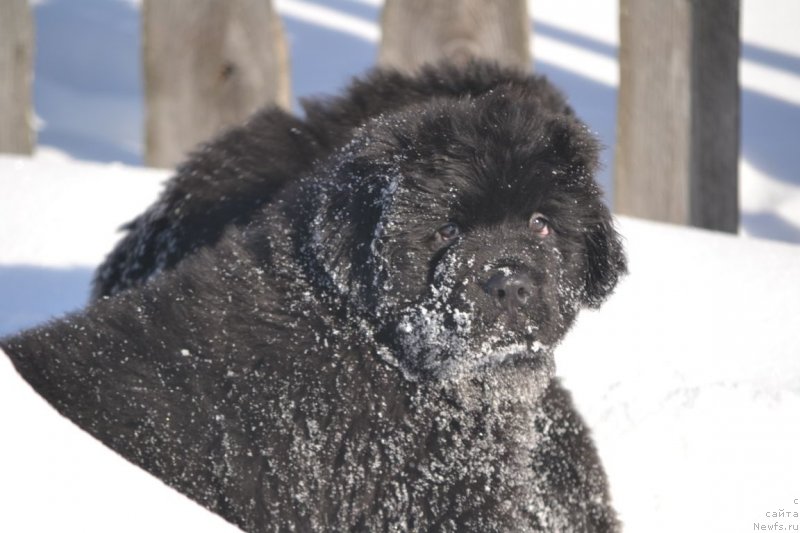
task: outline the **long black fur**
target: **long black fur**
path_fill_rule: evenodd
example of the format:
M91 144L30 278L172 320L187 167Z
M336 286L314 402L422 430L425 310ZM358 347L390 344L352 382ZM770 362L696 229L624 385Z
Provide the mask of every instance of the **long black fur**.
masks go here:
M215 244L228 224L245 225L257 210L272 199L276 191L288 181L308 172L316 162L350 141L354 130L372 118L433 98L460 98L480 95L502 86L529 87L529 98L536 98L545 107L557 113L573 114L562 95L543 78L526 76L513 70L498 69L494 64L476 62L463 69L447 65L423 68L418 75L410 76L391 70L376 69L362 79L355 79L343 96L304 100L305 119L295 117L278 108L267 108L253 116L246 124L232 129L201 148L183 165L156 203L124 228L128 232L96 272L92 299L110 295L143 282L162 270L170 268L196 249Z
M138 219L98 276L97 295L111 294L80 313L0 342L24 378L61 412L128 459L247 531L307 530L522 531L606 532L619 530L602 467L586 427L554 375L553 351L583 306L599 307L626 268L621 246L593 176L598 144L547 81L480 64L465 69L429 68L416 77L380 71L357 83L340 99L308 104L305 121L271 110L209 145L184 166L157 204ZM503 307L489 287L491 279L523 275L530 294L518 308ZM550 234L532 232L530 218L538 213L550 220ZM461 233L443 242L439 228L455 224Z

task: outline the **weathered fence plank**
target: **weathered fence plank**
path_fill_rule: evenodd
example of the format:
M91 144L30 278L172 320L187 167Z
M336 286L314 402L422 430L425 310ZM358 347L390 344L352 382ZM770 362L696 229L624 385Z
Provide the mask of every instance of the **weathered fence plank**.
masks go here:
M143 7L143 27L146 112L146 163L153 166L170 167L180 162L197 143L207 140L223 128L240 122L261 106L272 103L288 107L290 95L287 50L280 21L269 0L145 0Z
M614 195L616 211L641 217L732 232L738 229L739 86L738 81L739 37L739 0L620 0L620 77Z
M28 154L32 153L35 142L33 123L32 92L34 37L33 21L28 0L0 0L0 152Z
M460 0L456 2L448 0L386 0L382 16L382 41L379 54L379 63L383 66L389 66L408 71L412 71L421 64L445 59L457 63L463 63L471 57L487 58L528 71L531 67L530 38L530 26L526 0Z

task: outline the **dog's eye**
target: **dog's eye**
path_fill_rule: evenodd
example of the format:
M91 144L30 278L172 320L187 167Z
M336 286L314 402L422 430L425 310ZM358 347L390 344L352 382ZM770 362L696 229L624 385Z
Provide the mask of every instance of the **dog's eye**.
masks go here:
M538 236L547 236L550 232L550 225L549 221L545 216L540 213L534 213L531 217L529 222L529 226L533 233Z
M447 243L453 240L458 237L460 233L460 229L456 224L452 223L448 223L439 228L436 233L436 236L439 241L443 243Z

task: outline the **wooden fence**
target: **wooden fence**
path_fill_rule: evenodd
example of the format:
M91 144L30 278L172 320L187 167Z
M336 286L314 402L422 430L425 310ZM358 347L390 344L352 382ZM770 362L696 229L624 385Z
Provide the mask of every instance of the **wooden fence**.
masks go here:
M31 153L35 144L33 124L32 91L34 34L32 17L27 0L0 0L0 152L23 153Z
M738 81L739 33L739 0L620 0L620 76L614 194L616 212L658 220L732 232L738 229L739 86ZM287 48L281 24L269 0L144 0L142 8L146 110L146 163L155 166L175 166L191 148L226 126L240 122L266 102L288 107L290 93ZM447 59L458 62L472 56L489 58L527 70L531 69L529 19L526 0L385 0L379 63L409 71L429 60ZM0 152L31 153L34 144L31 97L33 31L28 0L0 0Z

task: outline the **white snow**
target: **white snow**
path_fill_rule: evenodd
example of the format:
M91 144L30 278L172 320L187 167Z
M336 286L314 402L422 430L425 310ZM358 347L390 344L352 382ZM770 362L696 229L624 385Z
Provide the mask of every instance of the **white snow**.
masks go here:
M800 519L772 515L800 511L800 327L800 246L711 233L622 218L620 228L627 241L631 273L600 312L586 312L556 354L558 369L593 429L611 481L613 495L628 532L753 531L756 523L800 527ZM141 81L138 77L138 2L133 0L47 1L34 3L38 30L35 109L41 118L40 149L34 158L0 156L0 336L85 304L92 272L119 236L116 229L152 203L168 173L130 165L141 163ZM16 375L7 359L0 355L0 502L0 530L20 532L59 531L236 531L232 527L123 460L55 413ZM740 165L742 235L800 243L800 38L796 30L800 4L792 0L742 1L742 157ZM616 0L535 0L530 7L535 19L535 67L564 89L578 111L608 146L613 146L616 90L617 14ZM276 1L292 45L293 86L297 96L338 90L347 80L375 63L380 4L379 0ZM608 191L613 163L608 149L601 180Z
M0 242L6 244L0 252L0 266L31 265L42 267L92 267L98 264L111 249L120 236L120 227L142 212L143 207L154 201L169 175L167 171L113 164L101 164L90 162L78 162L66 155L53 149L42 148L35 158L1 156L0 209L3 222L0 226ZM91 205L91 216L84 211L84 205ZM75 196L74 191L81 191L84 197Z
M800 492L800 338L800 284L796 275L800 264L800 247L757 240L750 240L624 218L620 229L626 237L631 273L601 310L584 314L557 353L559 371L593 430L611 481L614 499L630 532L706 531L753 531L753 522L775 523L764 516L767 511L800 508L792 503ZM800 520L786 521L800 527Z

